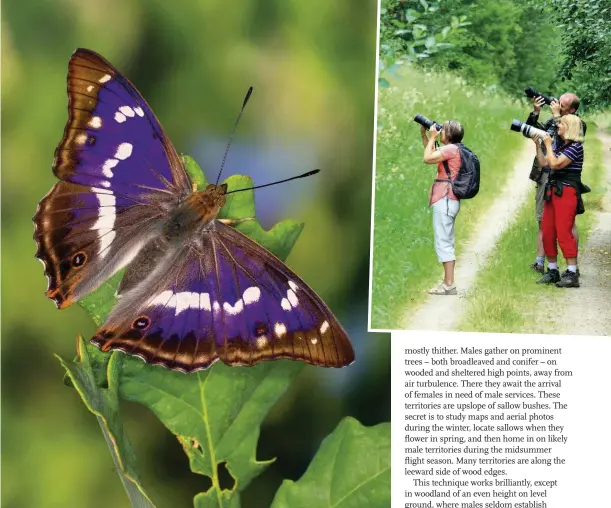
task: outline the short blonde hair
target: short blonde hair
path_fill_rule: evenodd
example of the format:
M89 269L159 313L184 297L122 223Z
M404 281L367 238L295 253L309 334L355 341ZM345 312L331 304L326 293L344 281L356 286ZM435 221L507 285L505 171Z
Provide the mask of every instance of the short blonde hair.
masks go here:
M584 142L583 128L581 119L577 116L573 114L563 115L558 121L566 124L566 130L562 138L566 141Z

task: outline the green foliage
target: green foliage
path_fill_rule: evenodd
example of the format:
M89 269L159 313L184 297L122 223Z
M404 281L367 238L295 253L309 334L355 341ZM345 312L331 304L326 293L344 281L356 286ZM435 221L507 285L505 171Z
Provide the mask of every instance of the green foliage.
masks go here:
M611 104L611 0L546 0L554 13L554 21L562 35L564 61L559 71L559 76L566 81L565 88L576 92L584 102L588 109L597 110L608 108Z
M135 468L135 456L131 445L119 416L119 381L121 373L122 355L113 355L108 364L108 389L100 390L94 375L93 363L83 337L78 337L77 342L78 359L74 362L68 362L59 358L62 365L66 370L72 384L78 392L86 406L97 418L112 455L115 466L129 498L133 508L154 508L153 504L143 490Z
M398 66L406 62L416 62L429 57L444 49L452 46L448 41L450 36L462 33L465 26L469 25L464 16L455 16L444 25L435 24L431 21L438 12L442 4L441 0L382 0L380 15L380 76L377 83L382 87L389 87L389 80L382 76L385 72L393 76Z
M271 508L309 508L314 506L318 508L385 508L390 506L390 423L385 423L368 428L351 418L345 418L338 426L333 433L323 441L320 448L303 477L297 482L285 480L278 491Z
M458 78L421 72L406 65L403 75L392 83L390 88L380 89L378 113L380 124L378 129L376 157L371 326L376 329L396 329L400 327L403 313L425 299L427 289L440 279L441 273L433 245L432 219L428 203L430 188L436 175L436 166L423 164L422 159L424 150L418 125L412 120L417 112L441 123L449 119L456 119L465 126L464 143L478 155L481 163L481 191L475 199L462 202L456 228L458 250L460 256L461 243L467 239L471 226L496 196L513 165L512 156L525 139L509 130L510 119L523 116L519 113L519 105L498 94L488 93L467 86Z

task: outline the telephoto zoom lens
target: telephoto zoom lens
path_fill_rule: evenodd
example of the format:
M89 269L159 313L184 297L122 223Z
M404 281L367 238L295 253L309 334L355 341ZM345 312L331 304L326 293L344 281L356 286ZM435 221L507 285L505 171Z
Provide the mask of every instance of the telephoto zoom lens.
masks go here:
M525 89L525 95L530 98L537 97L542 97L544 100L545 104L550 105L552 101L557 100L556 98L548 96L545 95L540 93L533 88L529 87Z
M547 133L546 131L537 128L529 125L520 121L521 120L514 119L511 124L510 130L517 132L521 132L525 137L531 137L532 134L536 134L541 141Z
M419 114L418 114L414 117L414 121L419 124L426 128L428 130L433 125L435 125L437 130L441 132L442 126L442 125L423 116Z

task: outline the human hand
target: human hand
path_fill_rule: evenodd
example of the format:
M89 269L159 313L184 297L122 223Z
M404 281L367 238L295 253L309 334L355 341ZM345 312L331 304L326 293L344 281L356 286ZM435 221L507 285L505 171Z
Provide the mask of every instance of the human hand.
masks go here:
M559 116L561 115L560 111L561 107L560 103L556 100L553 100L550 105L550 106L553 116Z
M420 125L420 128L422 136L425 136L427 131L426 132L426 128L424 126Z
M547 145L551 145L552 141L552 139L550 135L546 132L542 138L543 143Z
M539 144L539 138L538 134L533 132L533 133L530 134L530 137L538 148Z
M434 124L430 127L429 131L431 134L431 138L434 139L438 137L440 133L441 132L437 130L435 124Z
M534 112L538 114L540 111L541 107L545 104L545 100L540 96L536 96L532 98L533 104L533 108Z

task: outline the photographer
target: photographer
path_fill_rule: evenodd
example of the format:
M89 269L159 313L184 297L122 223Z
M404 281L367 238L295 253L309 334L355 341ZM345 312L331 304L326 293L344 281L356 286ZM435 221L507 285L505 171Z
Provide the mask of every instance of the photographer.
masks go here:
M460 201L453 192L451 183L445 170L444 161L448 164L451 180L455 179L461 164L461 158L459 149L454 143L460 143L464 135L464 129L458 121L450 120L443 123L441 131L438 131L434 124L429 128L430 138L428 138L426 129L421 125L422 140L425 147L423 161L428 164L437 164L437 177L430 191L429 204L432 208L433 216L434 243L438 261L444 265L444 277L442 282L430 290L428 294L439 295L457 295L457 290L454 283L455 261L455 219L460 209ZM435 142L438 136L445 146L435 148Z
M533 109L526 121L527 124L546 131L550 134L552 141L552 146L556 148L558 140L557 123L562 116L575 113L579 106L579 98L573 93L566 93L559 97L559 101L553 100L550 105L552 116L544 123L539 122L539 115L541 108L545 103L545 99L541 96L533 96ZM550 171L550 167L542 167L539 163L537 157L535 157L532 168L530 178L537 183L535 198L536 219L538 223L539 227L537 238L537 257L531 268L540 273L544 273L544 251L542 237L542 217L544 205L544 190L549 178ZM578 244L578 234L576 225L574 223L572 232ZM581 120L584 135L586 131L586 124Z
M548 270L537 283L550 284L554 283L560 288L579 287L579 276L577 272L577 242L573 231L578 205L583 205L580 199L583 187L581 178L584 156L582 143L583 137L581 120L576 115L568 114L561 117L557 124L557 145L553 147L553 141L549 133L542 139L547 153L544 154L536 133L532 135L537 151L537 158L541 167L550 167L550 172L544 191L544 207L542 219L542 239L545 255L548 261ZM559 244L567 263L567 270L560 276L557 263L558 245Z

